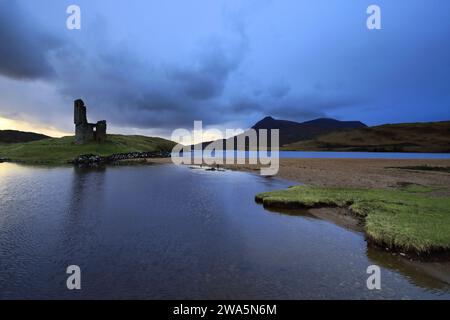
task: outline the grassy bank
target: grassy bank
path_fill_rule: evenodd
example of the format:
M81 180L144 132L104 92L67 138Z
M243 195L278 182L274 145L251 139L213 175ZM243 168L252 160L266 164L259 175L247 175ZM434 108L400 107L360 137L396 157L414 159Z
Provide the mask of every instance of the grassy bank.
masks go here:
M318 151L357 151L380 152L418 152L429 153L434 152L441 153L446 153L450 152L450 136L448 133L450 129L450 121L442 122L416 123L407 123L386 125L342 131L338 131L323 135L311 140L304 140L282 146L282 150Z
M0 145L0 158L6 158L12 161L37 164L64 164L80 155L87 154L93 154L101 156L107 156L118 153L136 152L169 151L174 147L174 142L160 138L140 136L108 135L107 141L103 143L92 142L87 144L80 145L74 144L74 137L53 138L32 142Z
M329 188L306 186L292 187L286 190L263 193L256 196L256 200L271 208L301 208L324 207L347 207L355 214L364 220L366 233L369 239L380 245L421 254L444 250L450 250L450 197L434 197L428 194L434 189L415 185L411 185L401 189L366 189L344 188Z

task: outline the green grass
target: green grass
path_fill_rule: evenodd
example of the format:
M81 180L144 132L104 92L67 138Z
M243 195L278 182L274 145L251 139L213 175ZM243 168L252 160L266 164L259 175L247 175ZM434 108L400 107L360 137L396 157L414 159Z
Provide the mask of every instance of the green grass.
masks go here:
M414 123L391 124L351 130L337 131L320 136L312 140L305 140L285 145L280 149L285 150L322 151L359 151L382 152L437 152L450 153L450 121L444 121L442 122Z
M92 142L87 144L80 145L74 144L74 137L53 138L32 142L0 145L0 158L6 158L12 161L37 164L64 164L80 155L87 154L93 154L101 156L108 156L116 153L139 152L164 151L170 151L173 147L175 143L171 141L160 138L140 136L108 135L107 141L103 143Z
M434 197L428 194L433 188L418 186L407 186L400 190L392 189L365 189L343 188L326 188L307 186L299 186L283 190L264 193L256 195L256 200L271 208L300 208L323 207L347 207L354 213L365 221L365 230L369 238L378 244L407 251L419 253L427 253L450 249L450 197Z

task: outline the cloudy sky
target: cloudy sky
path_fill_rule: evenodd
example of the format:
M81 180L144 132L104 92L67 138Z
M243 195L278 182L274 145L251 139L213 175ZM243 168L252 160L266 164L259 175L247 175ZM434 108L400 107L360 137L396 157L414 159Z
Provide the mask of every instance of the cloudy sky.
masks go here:
M89 121L107 119L110 130L117 133L136 133L169 137L174 128L192 128L194 120L202 120L205 126L223 128L246 128L265 116L302 121L322 117L331 117L343 120L360 120L370 125L401 122L450 120L450 1L446 0L208 0L0 0L0 129L26 129L57 135L73 132L73 99L82 98L88 106ZM380 5L382 12L382 30L368 30L366 26L366 9L371 4ZM81 9L81 30L66 29L67 7L76 3Z

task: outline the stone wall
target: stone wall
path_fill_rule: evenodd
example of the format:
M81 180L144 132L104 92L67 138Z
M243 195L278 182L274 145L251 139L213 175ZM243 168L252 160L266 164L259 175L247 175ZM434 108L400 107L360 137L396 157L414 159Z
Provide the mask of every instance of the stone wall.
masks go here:
M83 100L79 99L74 102L74 121L75 125L87 124L88 123L86 113L86 108L84 104Z
M76 125L75 132L75 142L78 144L83 144L94 140L95 136L94 129L94 125L86 123L87 124L82 124Z
M134 152L114 154L106 157L102 157L94 154L81 155L69 162L78 166L95 166L101 164L113 164L118 163L123 160L145 159L156 158L171 158L171 152L167 151L152 151L150 152Z
M106 131L107 129L107 124L105 120L99 121L96 124L88 123L87 118L87 109L82 99L79 99L74 101L74 113L75 135L75 143L82 144L93 141L102 142L106 141L107 135Z
M97 142L102 142L106 140L107 135L106 131L107 129L107 125L106 121L102 120L104 121L98 121L96 125L95 137L94 137Z

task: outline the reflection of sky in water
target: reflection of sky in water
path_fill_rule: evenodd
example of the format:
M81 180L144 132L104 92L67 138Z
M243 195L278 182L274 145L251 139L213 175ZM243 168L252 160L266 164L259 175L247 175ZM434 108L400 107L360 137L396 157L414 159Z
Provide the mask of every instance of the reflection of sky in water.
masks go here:
M23 167L11 164L1 164L0 191L0 297L57 298L449 298L448 287L416 268L383 252L368 250L362 234L346 230L331 223L306 216L291 216L266 211L254 202L254 195L259 192L287 187L291 183L239 172L210 172L169 165L161 166L111 167L95 170L77 169L70 167L53 168ZM82 292L69 292L65 287L65 268L71 264L79 264L82 270ZM382 291L375 292L366 290L366 267L375 263L382 267Z

